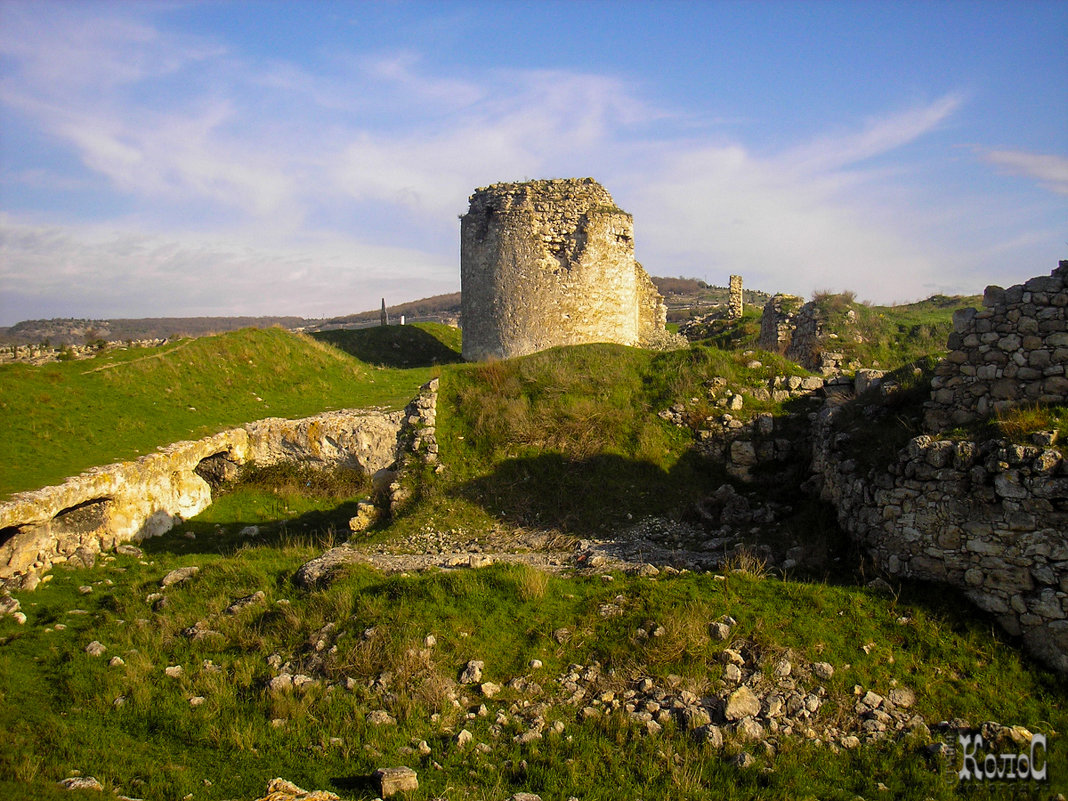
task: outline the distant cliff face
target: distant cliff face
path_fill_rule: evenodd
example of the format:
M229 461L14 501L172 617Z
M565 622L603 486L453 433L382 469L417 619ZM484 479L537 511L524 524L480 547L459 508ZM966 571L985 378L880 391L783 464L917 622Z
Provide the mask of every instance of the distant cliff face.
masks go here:
M601 342L638 345L664 331L666 312L663 300L648 275L634 259L632 216L617 207L610 194L595 180L588 178L498 184L477 190L470 198L470 209L461 219L461 262L463 357L472 360L517 356L559 345Z

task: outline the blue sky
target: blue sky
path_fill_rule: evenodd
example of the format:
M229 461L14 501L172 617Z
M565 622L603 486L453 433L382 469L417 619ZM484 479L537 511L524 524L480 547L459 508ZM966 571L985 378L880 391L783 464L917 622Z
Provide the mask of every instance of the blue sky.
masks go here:
M772 2L217 2L0 2L0 325L37 317L288 314L316 317L349 313L459 289L458 219L475 188L500 181L593 175L634 215L636 255L653 275L694 276L721 285L738 272L749 287L809 296L814 290L851 289L876 303L915 300L937 292L970 293L1048 273L1068 254L1068 2Z

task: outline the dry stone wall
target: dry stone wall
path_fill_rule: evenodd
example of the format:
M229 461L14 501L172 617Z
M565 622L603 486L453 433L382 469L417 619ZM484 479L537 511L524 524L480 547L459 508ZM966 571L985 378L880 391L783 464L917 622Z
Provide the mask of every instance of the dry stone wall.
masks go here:
M1003 411L1023 403L1068 403L1068 261L1062 261L1049 276L1038 276L1006 290L992 285L985 290L982 310L964 309L954 314L954 331L947 342L950 352L937 369L925 418L928 430L940 431Z
M178 442L135 461L93 468L59 485L19 494L0 506L0 584L13 588L32 589L44 572L60 562L91 563L96 553L124 542L159 535L211 505L213 486L236 473L236 466L249 462L264 465L293 460L324 467L348 467L372 474L395 462L403 413L342 410L299 420L265 419L194 442Z
M592 178L497 184L477 190L471 197L469 210L461 219L461 297L464 359L480 360L521 355L559 345L606 342L634 345L658 338L665 331L666 307L650 278L634 259L632 216L616 206L610 194Z
M1057 450L996 441L982 442L936 440L926 435L914 438L887 469L866 471L859 468L847 449L852 435L836 425L842 406L829 402L818 416L813 435L813 467L824 499L836 505L839 523L868 551L880 569L890 575L945 583L960 590L979 607L994 614L1007 633L1021 635L1028 650L1058 671L1068 672L1068 465Z

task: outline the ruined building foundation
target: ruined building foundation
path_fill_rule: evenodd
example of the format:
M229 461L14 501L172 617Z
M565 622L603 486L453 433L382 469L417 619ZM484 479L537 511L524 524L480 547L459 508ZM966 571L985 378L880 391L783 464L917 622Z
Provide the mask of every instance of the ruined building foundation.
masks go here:
M498 183L478 190L471 197L469 210L461 219L461 298L464 359L473 360L518 356L561 345L601 342L639 345L665 331L666 306L645 270L634 260L633 217L618 207L608 192L592 178Z

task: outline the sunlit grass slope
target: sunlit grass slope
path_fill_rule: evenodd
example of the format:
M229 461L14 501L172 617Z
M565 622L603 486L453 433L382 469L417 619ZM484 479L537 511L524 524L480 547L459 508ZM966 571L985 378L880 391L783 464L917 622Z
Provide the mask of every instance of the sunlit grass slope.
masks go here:
M0 365L0 465L0 496L58 482L91 466L132 459L170 442L201 437L222 429L267 417L297 418L332 409L377 406L400 408L413 396L419 385L429 378L433 367L393 371L370 366L329 345L279 329L248 329L212 337L172 342L159 348L110 351L92 360L61 362L40 366Z

